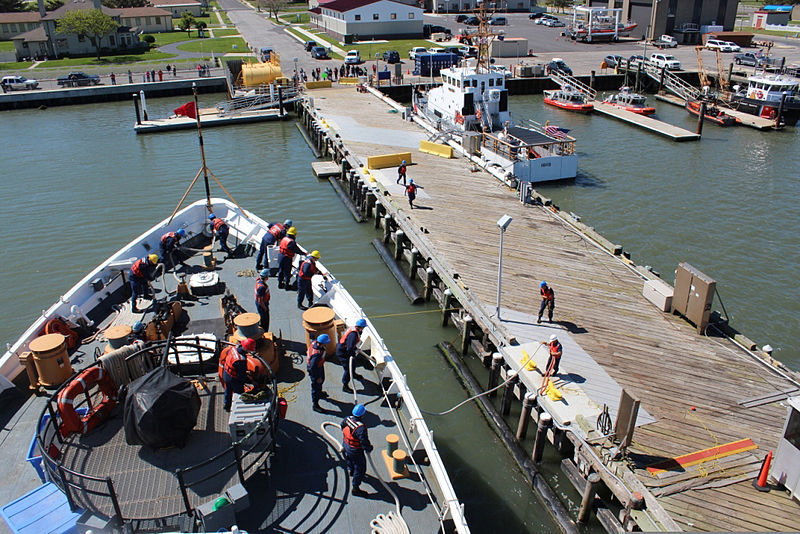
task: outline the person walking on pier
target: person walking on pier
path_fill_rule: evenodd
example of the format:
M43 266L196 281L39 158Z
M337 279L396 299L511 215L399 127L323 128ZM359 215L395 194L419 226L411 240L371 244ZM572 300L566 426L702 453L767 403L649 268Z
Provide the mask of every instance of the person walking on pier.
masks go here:
M110 80L112 85L116 85L116 76L113 72L111 73L110 74Z
M341 425L343 433L343 447L348 471L352 476L352 485L351 494L361 496L367 494L359 487L366 474L366 454L374 449L369 441L367 428L362 419L366 412L366 408L361 404L357 404L352 410L351 415L342 420Z
M228 346L221 351L220 360L224 362L223 367L223 380L225 384L224 411L230 411L232 402L232 396L234 392L240 394L244 392L244 385L249 382L247 375L247 353L252 352L256 350L256 341L251 338L246 338L234 346Z
M279 262L278 285L279 289L284 288L291 291L291 274L293 259L296 254L302 254L305 252L296 244L297 229L293 226L286 231L286 236L280 241L278 261Z
M542 342L542 344L549 346L549 357L546 369L546 376L553 376L558 374L561 356L562 356L562 347L556 335L552 334L549 338L549 342Z
M260 320L260 325L265 332L269 332L270 318L270 312L269 307L271 295L267 282L269 275L269 269L264 269L260 271L259 276L256 281L255 290L255 301L257 313L259 314Z
M134 262L130 270L129 279L132 293L131 300L131 309L132 313L138 313L142 310L137 309L137 299L141 296L146 296L149 284L155 279L155 267L158 263L158 255L153 253L144 258L141 258Z
M208 218L209 218L211 230L216 237L220 244L221 250L230 255L232 252L227 244L227 240L229 233L229 228L223 219L216 217L216 214L211 213Z
M292 226L292 220L286 219L283 224L279 223L272 223L268 225L268 230L264 235L261 240L256 262L256 270L260 270L264 267L268 267L268 256L267 251L268 247L276 244L280 242L286 234L286 230Z
M131 84L133 83L133 78L132 73L130 69L127 70L128 79L128 83Z
M322 256L318 250L313 250L299 266L297 277L297 307L302 310L306 310L313 305L312 277L318 272L316 261ZM303 306L303 301L308 299L308 307Z
M176 264L173 254L180 245L181 239L185 237L186 233L184 229L181 228L174 232L169 232L161 236L160 243L161 257L166 260L168 257L172 266Z
M330 341L330 337L326 334L321 334L312 342L307 355L307 370L311 383L311 393L312 407L314 411L321 411L322 409L319 405L319 400L328 396L322 390L325 378L324 366L326 355L326 346Z
M407 169L406 162L404 159L401 164L397 169L398 173L398 177L396 181L397 184L399 184L401 179L402 179L404 188L407 184L406 179L406 175Z
M541 323L542 317L546 307L548 311L548 320L551 324L553 321L553 315L555 303L554 298L554 290L548 286L547 281L542 281L540 284L540 293L542 300L538 314L537 323Z
M410 179L408 185L405 190L405 194L408 198L410 209L414 209L413 201L415 200L416 196L417 188L422 189L422 186L415 184L414 180Z
M336 350L336 354L343 368L342 381L342 390L346 392L352 393L352 389L350 385L351 380L350 369L351 362L356 355L356 350L362 333L367 324L365 319L361 318L356 321L355 325L343 333L339 340ZM359 379L362 378L354 371L351 377Z

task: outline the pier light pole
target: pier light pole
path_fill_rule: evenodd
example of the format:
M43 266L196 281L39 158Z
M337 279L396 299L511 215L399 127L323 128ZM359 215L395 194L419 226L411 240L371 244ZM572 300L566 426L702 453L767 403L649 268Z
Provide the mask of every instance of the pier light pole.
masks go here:
M504 234L513 219L509 215L505 214L497 221L497 225L500 229L500 236L499 259L498 272L497 295L497 299L496 314L499 322L501 319L500 307L501 303L501 292L502 272L503 250L503 242Z

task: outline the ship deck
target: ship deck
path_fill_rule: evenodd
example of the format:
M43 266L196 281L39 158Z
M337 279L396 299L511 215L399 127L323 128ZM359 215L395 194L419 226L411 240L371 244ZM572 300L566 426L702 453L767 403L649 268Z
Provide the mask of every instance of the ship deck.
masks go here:
M366 496L351 496L351 484L342 455L320 432L322 421L338 422L353 409L353 395L341 390L341 369L335 357L327 359L325 389L330 396L322 401L323 413L311 411L310 388L305 369L305 334L300 311L296 305L296 292L278 289L276 279L271 277L271 331L282 337L285 350L278 376L278 393L289 401L287 418L279 422L274 455L268 472L257 464L245 474L250 506L236 516L238 526L250 532L311 532L346 533L367 531L370 520L395 508L393 498L376 477L389 478L381 454L388 433L402 434L397 423L406 428L406 421L394 419L375 371L363 366L357 370L363 378L355 381L359 402L366 405L368 412L365 418L375 450L372 454L378 473L369 468L363 485ZM179 467L193 465L231 446L227 413L223 411L222 388L215 371L207 375L205 392L201 391L202 405L197 424L186 447L155 451L143 446L126 444L120 407L116 407L110 418L89 434L71 436L61 448L62 465L85 474L112 478L125 519L138 518L137 529L177 527L178 517L185 509L174 471ZM441 525L424 476L424 460L415 464L408 462L409 477L388 482L402 502L402 513L412 532L436 532ZM185 322L180 335L212 333L222 337L225 332L218 295L190 299L184 302ZM231 257L218 262L217 270L226 290L237 296L242 307L253 312L254 257ZM29 443L45 400L42 396L4 404L4 414L12 418L3 430L4 444ZM32 469L23 463L3 462L0 474L7 483L2 496L9 501L37 485ZM225 473L189 490L192 507L215 500L227 488L239 481L235 465ZM108 516L114 511L110 499L75 490L72 497L80 507ZM74 352L72 360L76 371L94 360L89 356L101 343L95 342ZM131 324L142 316L132 316L127 305L117 317L111 315L99 324L102 329L114 324ZM187 259L189 273L202 270L200 255ZM173 292L177 283L170 273L166 276L167 290ZM153 286L160 289L156 298L165 296L160 279ZM152 522L172 515L166 522ZM220 458L220 462L232 462L232 458ZM338 429L331 433L341 439ZM22 484L12 484L16 477Z
M661 312L642 296L643 279L631 263L602 249L593 238L574 230L552 207L520 204L515 192L484 172L471 172L472 163L464 159L444 159L412 148L408 177L423 187L412 210L408 209L401 186L395 184L394 169L372 170L378 197L422 254L435 257L437 272L468 294L467 310L473 318L489 318L481 327L508 339L520 328L536 330L539 341L554 332L574 343L575 351L565 345L561 376L592 379L584 357L576 358L578 348L610 377L608 388L621 387L642 402L640 407L653 417L636 428L623 470L630 468L625 484L645 494L649 513L665 530L740 531L800 530L800 507L785 491L756 492L750 484L767 452L777 446L787 413L778 395L759 402L742 404L743 399L794 389L794 384L711 330L704 336L682 318ZM414 139L422 130L418 125L403 120L373 94L359 94L349 88L312 91L316 111L356 160L366 163L366 157L409 151L409 143L396 143L397 139ZM746 438L753 439L756 449L655 475L644 469L652 464ZM503 269L502 322L496 318L498 219L505 213L515 220L506 233ZM556 291L555 323L537 325L534 317L539 304L538 281L545 278ZM358 135L361 126L376 134L369 141ZM531 437L523 445L530 453ZM594 397L596 407L604 402Z

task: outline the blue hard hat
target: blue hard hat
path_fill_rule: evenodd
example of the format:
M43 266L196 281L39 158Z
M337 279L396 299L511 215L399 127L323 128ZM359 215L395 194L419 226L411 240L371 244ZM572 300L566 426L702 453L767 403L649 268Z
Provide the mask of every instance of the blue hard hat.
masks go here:
M283 224L286 228L293 226L293 221L290 219L286 219Z
M319 343L324 344L328 344L330 341L330 337L326 334L322 334L318 336L316 341Z
M547 282L545 281L541 281L540 286L541 287L543 287L547 286Z
M367 326L367 323L365 319L361 318L362 319L358 319L355 324L356 327L362 327L362 328Z
M402 160L402 165L406 165L406 160Z
M414 182L413 178L412 180L411 178L409 181L410 184L413 184Z
M363 404L359 404L355 405L352 411L352 415L356 417L360 417L362 416L366 413L366 409Z
M260 276L260 277L264 278L268 277L270 272L269 269L265 268L266 269L262 269L259 274Z
M135 322L132 328L133 333L138 333L142 331L145 327L143 323L140 321L136 321L138 322Z
M216 218L215 214L213 213L212 213L207 217L211 220Z
M186 236L186 234L185 230L181 228L176 231L176 234L182 238Z

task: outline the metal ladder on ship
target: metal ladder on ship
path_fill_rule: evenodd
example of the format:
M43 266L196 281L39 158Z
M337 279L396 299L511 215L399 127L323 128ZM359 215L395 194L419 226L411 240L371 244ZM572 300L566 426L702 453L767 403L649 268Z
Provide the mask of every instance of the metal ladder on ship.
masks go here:
M566 86L571 86L582 94L587 97L588 100L596 100L597 91L580 81L576 78L560 71L555 70L551 70L549 77L563 89Z

